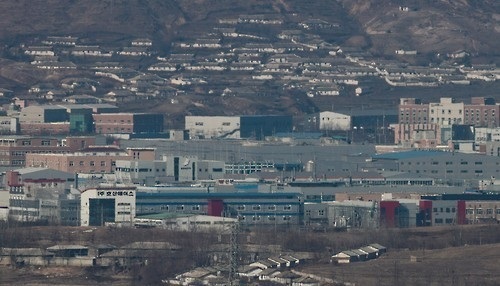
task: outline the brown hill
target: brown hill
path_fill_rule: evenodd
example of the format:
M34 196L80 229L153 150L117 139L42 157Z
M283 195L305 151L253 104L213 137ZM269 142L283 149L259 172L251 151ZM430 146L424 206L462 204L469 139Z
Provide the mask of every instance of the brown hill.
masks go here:
M182 26L215 21L216 17L238 15L244 13L274 13L304 17L314 17L341 23L352 36L362 36L366 33L366 43L372 45L372 51L384 54L393 54L396 48L415 49L424 52L434 51L447 52L463 49L482 54L497 54L500 43L500 2L495 0L475 1L471 0L451 1L403 1L385 0L379 1L353 0L327 0L317 1L281 0L260 1L254 0L245 1L223 0L115 0L88 1L81 0L4 0L0 4L0 38L11 39L39 34L62 35L99 35L146 36L163 43L176 36Z
M340 0L351 16L357 19L370 38L373 45L372 50L380 53L391 54L397 49L415 49L421 52L452 52L463 49L473 53L498 56L498 46L500 46L500 2L495 0L474 1L468 0L455 1L450 0L438 1L404 1L384 0L380 1L348 0Z

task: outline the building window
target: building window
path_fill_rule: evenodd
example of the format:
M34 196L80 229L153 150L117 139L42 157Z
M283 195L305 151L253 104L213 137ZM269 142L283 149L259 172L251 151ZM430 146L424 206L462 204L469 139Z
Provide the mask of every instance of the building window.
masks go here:
M241 211L245 210L245 205L239 205L235 208L239 211Z
M261 206L259 205L254 205L252 208L252 210L261 210Z
M202 126L205 124L202 122L197 122L196 121L195 126Z
M84 166L84 161L79 161L79 166Z
M445 218L445 223L448 224L452 224L453 223L453 219L449 218L447 218L446 220Z
M486 214L490 215L493 214L493 209L486 209Z
M100 166L106 166L105 161L101 161L100 164Z
M42 140L41 143L42 146L50 146L51 145L51 141L49 140Z
M194 206L193 205L191 209L194 211L199 211L200 210L200 206L198 205Z
M439 218L436 218L435 221L435 223L440 224L444 223L443 222L443 219Z
M318 216L324 216L324 210L318 210Z
M184 210L184 205L179 205L181 206L177 206L176 209L176 210L180 211Z
M91 166L95 166L95 162L94 161L90 161L89 165Z
M292 207L291 205L287 205L283 207L283 210L288 211L289 211L293 208Z
M30 146L31 145L31 141L29 140L23 140L22 143L23 146Z
M268 210L271 211L275 211L276 210L276 206L274 205L270 205L269 207L268 205Z
M74 161L69 161L69 166L74 166Z

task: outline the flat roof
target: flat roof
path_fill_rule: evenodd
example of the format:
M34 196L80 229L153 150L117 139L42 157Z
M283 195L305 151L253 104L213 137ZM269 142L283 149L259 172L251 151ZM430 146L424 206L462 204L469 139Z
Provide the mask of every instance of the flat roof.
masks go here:
M371 158L376 159L383 159L394 160L409 159L423 157L429 157L442 156L447 154L449 152L437 151L424 151L416 150L414 151L409 151L397 152L378 154L376 154Z

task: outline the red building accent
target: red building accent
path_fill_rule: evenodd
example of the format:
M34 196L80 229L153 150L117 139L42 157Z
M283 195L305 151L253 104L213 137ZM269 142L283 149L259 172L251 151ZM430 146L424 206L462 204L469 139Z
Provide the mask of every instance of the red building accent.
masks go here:
M430 200L421 200L419 203L419 214L417 224L417 226L431 226L432 224L432 201Z
M466 218L466 202L462 200L458 200L460 201L457 201L457 224L462 225L467 223Z
M381 226L389 227L390 228L397 227L398 225L398 220L399 218L398 213L398 209L400 205L398 201L381 201L380 204L380 222Z
M221 217L223 212L224 207L224 203L223 200L217 199L213 199L208 201L208 207L207 214L211 216L216 216Z

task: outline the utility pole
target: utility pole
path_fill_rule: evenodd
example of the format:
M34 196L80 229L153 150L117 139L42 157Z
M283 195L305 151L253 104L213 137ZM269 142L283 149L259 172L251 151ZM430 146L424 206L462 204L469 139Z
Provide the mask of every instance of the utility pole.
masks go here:
M239 244L238 240L240 228L239 221L238 221L231 225L230 234L230 259L229 280L229 284L230 286L237 285L237 274L239 263Z

